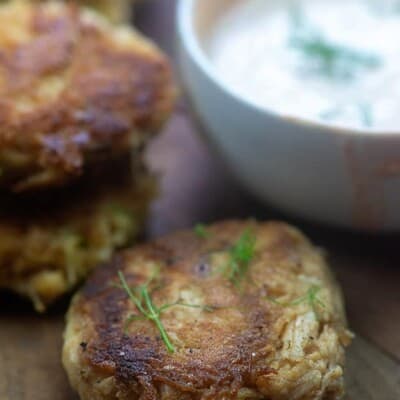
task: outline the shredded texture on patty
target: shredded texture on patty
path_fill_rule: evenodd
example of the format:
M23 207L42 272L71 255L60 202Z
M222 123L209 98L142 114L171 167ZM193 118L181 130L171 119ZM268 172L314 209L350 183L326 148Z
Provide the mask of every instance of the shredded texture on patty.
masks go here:
M0 7L0 185L16 192L63 184L83 173L87 165L109 157L124 153L131 148L141 148L148 138L158 131L173 108L175 92L168 61L156 47L132 29L127 27L114 27L99 15L73 5L50 1L42 4L33 4L22 1L13 1Z
M296 229L281 223L259 223L249 221L221 223L191 231L177 233L122 253L111 262L95 272L80 294L76 296L68 314L63 355L63 361L71 382L83 400L157 400L226 400L230 399L307 400L335 400L343 397L344 350L352 336L346 329L341 293L325 262L323 255Z
M53 302L72 289L86 277L92 269L102 262L109 261L115 250L128 246L141 233L149 204L155 193L155 181L145 171L133 178L127 160L104 164L103 169L97 169L67 189L39 195L33 195L29 198L25 195L8 197L3 194L0 204L0 287L11 289L31 299L37 311L43 311Z

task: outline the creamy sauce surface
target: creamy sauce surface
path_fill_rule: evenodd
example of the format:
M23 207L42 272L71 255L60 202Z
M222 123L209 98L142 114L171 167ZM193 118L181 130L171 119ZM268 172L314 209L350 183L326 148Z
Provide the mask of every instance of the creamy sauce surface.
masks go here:
M235 3L220 19L210 37L207 50L221 80L235 91L257 105L274 111L284 116L298 117L337 126L373 130L400 131L400 0L242 0Z

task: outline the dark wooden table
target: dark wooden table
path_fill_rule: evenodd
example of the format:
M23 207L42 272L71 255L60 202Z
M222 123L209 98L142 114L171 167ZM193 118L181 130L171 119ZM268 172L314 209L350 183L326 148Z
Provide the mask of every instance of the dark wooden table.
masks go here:
M207 222L226 218L255 216L262 219L284 219L297 225L309 235L313 241L327 250L331 263L343 286L347 302L349 321L357 338L349 352L348 373L348 400L400 400L400 236L362 236L313 225L280 213L276 210L261 205L244 193L224 168L216 155L210 154L190 116L190 112L182 99L166 131L153 143L148 156L151 167L162 176L161 196L154 205L148 227L148 237L155 237L179 228L189 227L198 221ZM0 400L77 400L69 387L60 363L60 352L62 340L63 316L67 305L46 316L37 316L27 309L26 305L3 295L0 300ZM136 15L139 26L173 56L174 46L174 0L157 0L141 6Z

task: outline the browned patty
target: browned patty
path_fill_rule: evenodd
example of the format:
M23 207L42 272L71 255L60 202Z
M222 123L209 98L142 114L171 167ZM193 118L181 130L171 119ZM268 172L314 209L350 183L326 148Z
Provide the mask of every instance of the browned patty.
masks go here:
M131 245L141 232L149 204L155 192L154 180L144 170L140 175L134 176L130 167L130 157L125 157L95 168L67 189L49 191L40 195L7 195L1 192L0 201L0 287L13 290L31 299L37 311L43 311L50 305L81 282L98 263L110 260L115 250Z
M150 136L158 131L173 107L175 91L168 62L157 48L134 30L127 27L113 27L99 15L76 6L53 2L33 5L28 2L13 1L0 7L0 185L16 192L51 186L60 185L82 174L87 166L99 160L118 155L132 148L140 148Z
M113 262L97 270L73 302L68 314L63 355L63 361L72 385L84 400L118 399L123 400L212 400L244 399L287 400L339 400L343 394L344 351L351 335L346 329L341 293L322 256L298 230L281 223L257 223L248 221L220 223L198 231L180 232L120 254ZM134 295L145 310L149 311L144 287L151 300L151 305L156 311L166 304L176 304L159 313L160 322L170 342L169 350L153 317L145 317L121 286L121 277L125 278ZM236 263L240 275L232 274Z

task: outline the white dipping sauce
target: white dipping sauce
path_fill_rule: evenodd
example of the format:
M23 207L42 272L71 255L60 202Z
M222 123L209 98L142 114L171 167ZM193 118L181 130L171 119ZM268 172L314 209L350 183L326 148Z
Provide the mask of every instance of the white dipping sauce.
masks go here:
M298 117L344 127L390 130L400 130L400 0L244 0L235 3L220 19L210 37L208 52L223 82L244 97L260 106L286 116ZM318 32L317 37L328 44L328 55L325 47L315 49L315 35L311 34L311 42L296 47L293 43L294 31L297 38L299 14L304 35L304 26L309 31ZM332 69L339 68L338 77L325 69L330 65L319 65L319 55L325 60L337 53L341 57ZM340 76L343 63L352 76Z

